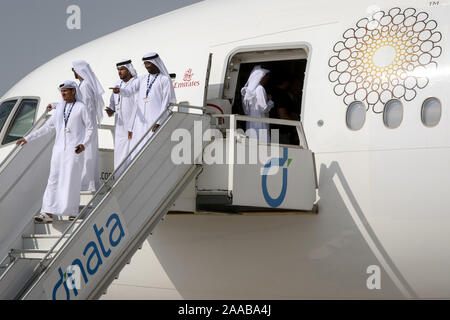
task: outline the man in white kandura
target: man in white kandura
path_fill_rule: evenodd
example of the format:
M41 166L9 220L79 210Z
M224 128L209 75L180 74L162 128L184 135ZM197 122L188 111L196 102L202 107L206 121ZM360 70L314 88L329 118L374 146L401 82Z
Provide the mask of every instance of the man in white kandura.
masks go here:
M125 160L130 150L130 141L133 135L133 125L132 116L136 114L137 101L136 100L136 94L127 97L112 93L110 100L110 106L105 110L110 117L115 114L114 152L114 169L117 170L116 174L117 178L122 173L129 163L129 158L119 169L119 165ZM115 85L115 87L120 89L129 87L136 79L137 74L130 59L116 64L120 80Z
M40 129L18 140L16 144L23 145L49 133L55 132L56 134L51 160L50 168L50 172L47 185L43 198L41 213L34 219L39 222L53 222L53 215L68 215L73 219L78 214L80 199L81 178L80 173L83 167L85 146L88 145L93 135L93 125L87 109L83 102L78 86L74 81L66 81L59 86L63 100L58 104L54 113Z
M129 86L125 88L111 88L115 94L119 94L124 97L129 97L136 93L138 103L135 114L131 116L134 120L133 133L130 148L134 148L147 131L151 129L151 131L133 153L132 157L134 157L157 129L164 122L168 115L167 108L170 103L176 103L176 99L173 85L168 72L164 64L157 53L152 52L143 57L144 65L148 72L148 75L144 75L139 77Z
M246 84L241 90L243 109L246 115L254 117L267 118L270 110L274 107L274 104L271 100L271 96L266 94L264 87L267 83L270 71L262 68L259 65L254 67ZM270 142L269 127L270 127L268 123L254 122L247 122L246 129L247 137L257 139L261 142Z
M91 142L87 145L82 173L82 191L96 191L100 186L98 155L98 126L101 122L103 115L104 102L102 96L104 91L98 79L87 62L81 60L79 61L74 61L72 71L74 72L75 78L80 81L79 87L90 116L94 126L94 132Z

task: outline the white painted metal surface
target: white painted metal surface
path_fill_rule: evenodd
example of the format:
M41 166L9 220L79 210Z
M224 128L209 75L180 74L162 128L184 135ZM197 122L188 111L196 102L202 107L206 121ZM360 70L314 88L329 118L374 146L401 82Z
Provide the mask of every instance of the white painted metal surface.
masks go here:
M80 213L85 219L67 234L62 233L60 241L52 235L22 235L24 248L32 247L31 252L42 250L54 259L42 261L33 272L34 265L25 272L19 266L24 262L14 262L0 280L0 288L8 288L9 279L17 277L32 279L18 290L5 289L5 298L46 299L83 299L99 297L161 219L169 209L175 199L192 179L199 173L199 167L193 163L182 165L175 165L171 160L172 147L176 142L171 139L171 132L177 128L183 128L191 132L193 139L201 140L204 131L194 130L194 121L200 121L205 131L209 126L210 118L201 114L174 112L151 139L126 171L111 187L106 186L113 180L108 181ZM68 266L79 263L81 270L81 287L69 291L64 274Z
M267 217L180 215L169 215L148 242L150 246L137 266L130 265L124 271L126 280L121 281L120 294L105 297L156 297L160 283L184 298L246 298L389 298L393 297L450 298L450 289L448 244L450 240L450 198L445 194L450 188L449 102L448 75L450 42L448 35L449 7L447 1L427 2L420 0L403 0L393 4L389 1L353 1L341 2L321 0L310 2L293 0L273 1L267 0L227 1L209 0L129 27L75 49L51 61L31 73L9 91L4 97L31 95L39 95L44 103L54 101L56 96L55 84L48 81L48 74L57 75L59 79L71 78L70 61L82 58L88 60L95 67L102 83L114 83L116 78L114 63L126 56L138 62L144 53L156 49L180 83L187 70L192 69L193 81L204 81L203 73L209 53L213 53L208 99L224 99L224 92L234 92L240 88L227 88L227 72L230 60L236 54L259 51L269 52L259 62L272 60L270 50L304 50L307 61L301 115L310 148L315 154L319 184L320 212L315 216L283 216L276 213ZM390 12L395 6L401 9L414 8L414 16L425 11L428 20L437 22L433 32L440 32L442 39L435 46L441 48L443 54L435 58L437 67L422 74L429 80L426 86L417 90L413 100L401 98L404 106L403 120L398 129L388 129L383 125L382 115L368 110L363 128L358 131L350 131L344 123L347 109L342 97L333 92L335 84L330 81L330 58L338 53L332 48L344 39L343 34L376 11ZM437 97L442 103L442 115L438 125L430 128L423 125L420 117L422 103L429 97ZM143 289L131 275L144 264L154 267L155 255L160 265L161 278L148 280ZM178 100L201 104L204 96L190 87L176 88ZM367 289L367 267L377 265L381 270L381 290ZM109 49L110 65L97 53ZM151 49L146 41L150 30L166 30L152 34ZM138 65L140 74L146 71Z
M267 144L260 143L254 139L250 139L241 132L231 133L231 129L226 138L222 136L221 132L215 132L218 136L209 144L205 148L203 152L203 171L198 180L197 189L203 197L219 195L228 196L233 206L260 208L301 210L310 211L316 200L316 191L317 187L313 154L307 147L307 142L300 122L275 119L260 118L232 115L213 115L219 121L224 118L230 118L231 127L236 127L236 121L250 121L283 124L296 127L299 134L300 145L282 145L273 143Z
M28 144L23 147L16 147L11 153L0 165L0 210L2 221L0 225L0 259L3 259L18 240L18 235L22 234L33 217L40 208L42 200L42 195L45 189L49 172L51 152L53 145L54 135L49 135L32 144ZM37 124L35 129L39 128L45 121L45 114Z

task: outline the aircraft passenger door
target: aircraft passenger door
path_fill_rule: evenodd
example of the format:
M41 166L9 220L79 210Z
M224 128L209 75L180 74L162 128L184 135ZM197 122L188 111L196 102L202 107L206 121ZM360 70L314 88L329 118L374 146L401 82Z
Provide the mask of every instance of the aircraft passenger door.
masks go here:
M209 53L208 62L206 72L205 82L204 89L203 106L206 106L207 102L208 89L210 76L212 61L212 53Z
M204 106L206 101L211 65L212 54L208 52L197 52L196 59L191 60L187 59L180 59L171 61L171 65L173 65L173 69L169 70L175 72L172 79L173 85L178 103L183 104L188 104L192 106Z

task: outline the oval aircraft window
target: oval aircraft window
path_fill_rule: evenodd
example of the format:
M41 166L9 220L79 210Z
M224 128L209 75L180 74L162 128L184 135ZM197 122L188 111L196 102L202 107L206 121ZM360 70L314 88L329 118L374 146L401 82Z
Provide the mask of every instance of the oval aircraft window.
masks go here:
M360 101L356 101L351 103L348 107L346 115L346 123L348 128L352 130L357 130L361 129L365 122L366 116L366 109L365 105L361 102Z
M386 127L393 129L398 128L400 125L402 121L403 117L403 106L401 102L401 101L394 99L389 101L385 104L383 115L383 121Z
M422 105L421 116L422 121L425 126L430 127L436 126L439 122L441 117L441 103L437 98L431 97L432 98L427 98L423 103Z

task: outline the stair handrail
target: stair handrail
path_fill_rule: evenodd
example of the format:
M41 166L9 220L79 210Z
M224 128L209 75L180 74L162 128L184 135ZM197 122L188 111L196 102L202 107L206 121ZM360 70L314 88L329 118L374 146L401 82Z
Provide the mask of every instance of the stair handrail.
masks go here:
M293 120L289 120L273 118L265 118L233 114L212 114L211 116L215 118L229 118L231 123L230 124L230 128L236 128L237 121L254 122L264 123L269 124L274 124L286 126L291 126L296 127L297 133L301 139L300 140L300 146L305 149L309 149L306 137L303 126L301 121Z
M80 218L84 218L83 223L81 223L76 227L71 235L67 238L65 243L59 249L59 253L70 242L72 237L76 234L76 232L87 220L91 218L91 215L95 210L88 213L90 207L91 207L98 197L101 198L98 204L100 203L112 188L120 179L120 178L127 170L130 166L127 167L124 171L120 173L119 178L111 186L109 185L111 181L115 180L115 175L127 161L128 159L150 133L157 122L167 115L163 112L154 122L133 148L109 177L96 192L93 197L66 229L38 264L35 269L41 272L59 255L55 254L52 258L51 255L62 240L75 225ZM192 106L183 104L177 104L171 103L167 108L168 116L161 125L161 127L167 122L170 117L170 115L176 112L183 113L191 113L181 110L185 109L192 109L201 111L201 113L197 112L196 114L204 114L205 107ZM160 129L158 129L140 149L141 149L135 159L139 157L139 156L152 141ZM34 278L29 280L34 282ZM101 192L105 189L104 193Z
M9 164L20 151L22 147L18 145L15 145L14 147L7 156L0 164L0 172L2 172L5 167L9 165ZM45 111L34 124L27 132L24 136L28 135L28 134L38 126L44 124L47 119L47 116L49 112L50 111L46 109Z

